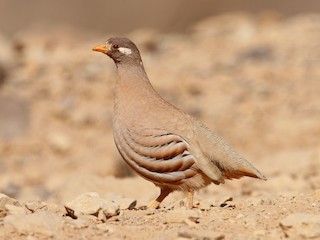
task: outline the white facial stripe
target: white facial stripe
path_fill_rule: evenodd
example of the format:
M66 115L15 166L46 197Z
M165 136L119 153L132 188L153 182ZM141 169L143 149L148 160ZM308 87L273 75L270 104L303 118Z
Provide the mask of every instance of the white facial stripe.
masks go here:
M132 54L132 50L128 48L123 47L119 47L118 50L122 53L128 55Z

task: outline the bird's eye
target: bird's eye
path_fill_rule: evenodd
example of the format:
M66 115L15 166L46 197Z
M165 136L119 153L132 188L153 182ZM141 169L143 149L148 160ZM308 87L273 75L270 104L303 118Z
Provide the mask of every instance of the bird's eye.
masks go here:
M118 49L119 48L118 44L114 44L113 47L114 49Z

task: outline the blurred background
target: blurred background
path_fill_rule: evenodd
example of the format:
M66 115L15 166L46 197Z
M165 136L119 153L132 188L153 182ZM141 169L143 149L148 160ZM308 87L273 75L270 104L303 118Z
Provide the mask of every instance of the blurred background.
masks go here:
M125 177L134 175L123 164L113 143L111 120L113 104L113 88L116 76L115 66L111 60L102 55L91 51L92 47L102 43L110 36L122 35L131 38L139 47L151 82L164 98L185 111L198 118L224 138L271 179L269 190L277 191L279 182L286 183L281 191L299 191L319 188L320 117L320 2L315 0L262 1L242 0L213 1L209 0L117 1L93 0L48 1L34 0L24 1L10 0L0 0L0 192L22 200L29 199L53 200L59 202L86 191L102 191L106 187L101 179L108 176ZM302 183L292 188L292 180Z
M231 0L222 1L214 0L201 0L197 1L189 0L169 0L157 1L137 0L133 1L127 0L118 1L114 0L107 0L79 1L75 0L65 1L60 0L49 2L38 0L32 0L27 3L23 3L17 0L1 0L0 3L0 28L4 34L14 35L18 31L25 30L26 28L35 27L46 29L61 27L72 27L86 31L105 33L126 33L135 29L144 28L150 28L166 32L185 31L192 24L208 16L216 15L234 11L244 11L252 13L259 13L267 11L274 11L289 16L305 12L315 12L320 10L320 3L316 0L298 1L300 0L286 0L282 1L272 0L267 1L241 0L243 1Z

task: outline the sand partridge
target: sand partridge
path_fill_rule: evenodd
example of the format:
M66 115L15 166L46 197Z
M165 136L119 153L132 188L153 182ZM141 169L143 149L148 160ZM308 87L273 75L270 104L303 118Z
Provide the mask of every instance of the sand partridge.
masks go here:
M194 191L206 186L212 182L216 184L224 183L226 179L239 178L245 176L267 180L264 176L250 163L240 155L223 140L200 122L164 100L155 90L150 83L144 68L139 51L135 44L127 38L110 38L105 45L96 46L93 50L104 53L114 60L117 67L118 77L115 88L115 96L113 122L113 131L115 143L120 153L127 164L140 175L162 189L160 195L151 203L149 207L157 208L166 196L173 191L180 190L188 192L186 206L193 208L193 195Z

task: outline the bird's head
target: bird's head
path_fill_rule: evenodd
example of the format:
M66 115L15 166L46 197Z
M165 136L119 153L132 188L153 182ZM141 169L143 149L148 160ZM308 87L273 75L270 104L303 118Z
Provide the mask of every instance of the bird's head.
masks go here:
M139 51L135 44L130 40L126 38L112 38L108 39L105 45L98 45L91 50L101 52L109 56L109 57L113 59L116 64L126 63L137 64L141 64L141 59Z

